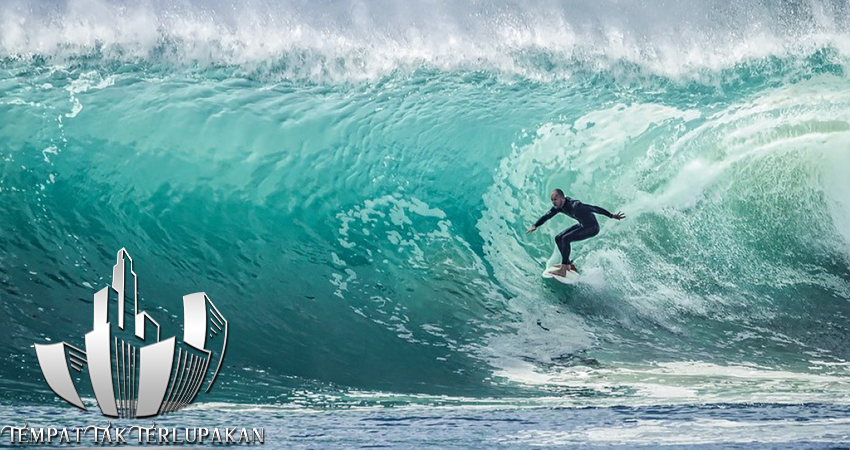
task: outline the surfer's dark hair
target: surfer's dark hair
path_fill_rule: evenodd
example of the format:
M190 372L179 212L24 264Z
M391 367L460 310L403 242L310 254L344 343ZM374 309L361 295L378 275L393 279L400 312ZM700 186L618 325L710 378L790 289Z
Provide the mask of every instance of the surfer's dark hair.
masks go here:
M553 190L552 193L556 193L560 195L561 197L565 197L565 195L563 191L561 189L557 188ZM550 195L551 197L551 194Z

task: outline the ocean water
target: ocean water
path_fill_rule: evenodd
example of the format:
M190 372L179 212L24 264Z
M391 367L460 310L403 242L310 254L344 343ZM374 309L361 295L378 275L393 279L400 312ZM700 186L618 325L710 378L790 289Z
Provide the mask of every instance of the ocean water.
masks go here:
M186 410L160 418L162 423L265 426L273 448L526 448L530 447L845 448L850 442L850 8L846 1L527 1L248 1L244 2L71 0L36 2L5 0L0 5L0 316L0 425L102 423L91 392L80 392L94 411L80 412L55 397L41 376L32 344L66 341L76 346L91 327L92 295L109 282L117 250L126 247L134 261L143 308L158 320L166 337L182 333L181 296L203 290L231 324L228 352L214 389ZM573 222L562 214L528 236L524 231L549 208L548 192L556 187L581 200L627 214L621 223L602 218L600 235L573 246L582 281L568 287L539 276L548 261L558 257L552 237Z

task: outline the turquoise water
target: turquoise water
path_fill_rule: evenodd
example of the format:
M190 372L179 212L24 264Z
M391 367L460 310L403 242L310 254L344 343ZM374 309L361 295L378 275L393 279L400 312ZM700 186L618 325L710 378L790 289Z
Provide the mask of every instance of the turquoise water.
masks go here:
M32 343L79 342L90 327L93 294L108 282L116 252L124 246L133 257L143 303L169 336L181 333L180 296L204 290L231 324L229 351L214 391L199 400L261 409L271 423L290 411L425 408L427 417L460 414L479 405L526 416L576 414L573 430L617 411L658 406L663 417L691 418L705 428L690 444L730 442L742 428L713 427L713 420L763 419L793 432L794 417L828 411L813 442L841 442L850 384L850 180L850 31L844 2L791 2L539 3L249 2L243 4L170 2L127 3L73 0L32 5L11 1L0 5L0 301L6 333L0 334L0 401L8 408L47 408L56 401L39 372ZM549 208L548 192L558 186L575 198L628 214L624 222L603 221L600 236L573 246L583 282L567 287L539 277L548 260L557 257L552 237L572 222L562 215L529 236L524 231ZM667 423L648 444L687 445ZM734 406L720 419L698 409L701 404ZM445 442L476 442L477 437L447 431ZM784 442L804 441L808 431L794 432ZM545 438L510 428L531 440Z

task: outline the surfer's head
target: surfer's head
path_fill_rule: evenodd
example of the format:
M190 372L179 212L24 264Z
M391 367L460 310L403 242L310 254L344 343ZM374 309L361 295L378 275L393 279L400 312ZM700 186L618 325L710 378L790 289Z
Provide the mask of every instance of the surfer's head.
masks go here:
M554 206L559 208L563 206L566 200L564 192L560 189L555 189L550 193L550 198Z

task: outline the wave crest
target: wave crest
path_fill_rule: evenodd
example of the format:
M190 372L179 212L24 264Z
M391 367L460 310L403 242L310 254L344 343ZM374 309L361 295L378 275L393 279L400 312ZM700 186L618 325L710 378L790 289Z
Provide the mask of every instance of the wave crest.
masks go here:
M104 0L71 0L35 5L11 1L0 8L0 55L9 58L47 57L53 61L108 60L185 67L239 66L244 73L272 74L277 78L323 82L356 82L373 80L397 71L408 72L423 68L451 71L491 71L543 81L568 78L582 72L631 72L634 65L644 74L704 82L707 74L770 58L806 57L828 48L832 50L831 61L845 68L850 52L850 31L844 2L815 1L804 4L781 2L698 2L678 1L647 5L607 1L597 5L532 2L521 5L493 1L463 5L442 1L410 3L345 1L319 5L293 0L277 3L250 1L235 6L222 2L173 4L156 0L139 4Z

